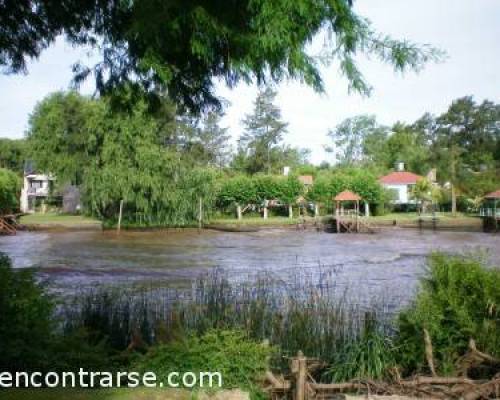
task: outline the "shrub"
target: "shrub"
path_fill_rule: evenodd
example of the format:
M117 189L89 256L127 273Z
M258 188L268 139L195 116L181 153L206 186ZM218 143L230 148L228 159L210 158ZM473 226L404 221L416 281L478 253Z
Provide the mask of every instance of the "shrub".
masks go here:
M377 325L376 320L371 323L367 323L363 332L359 337L356 337L346 343L337 354L326 374L329 377L335 382L343 382L355 379L370 379L381 380L388 377L389 369L396 366L395 354L395 350L391 336L381 331Z
M13 172L4 168L0 168L0 214L9 213L15 211L19 206L18 200L19 196L20 186L20 180L18 176Z
M44 291L42 286L36 283L33 273L29 270L14 271L8 257L0 253L0 369L5 371L26 370L33 368L44 368L49 364L48 355L46 350L53 337L53 327L52 315L54 308L54 304L52 300Z
M238 331L218 330L211 330L200 336L190 335L182 339L173 341L169 343L153 347L137 364L136 371L154 371L160 379L165 382L169 373L175 371L180 373L191 372L197 375L201 372L219 372L222 376L222 383L224 388L236 388L255 389L257 380L262 377L264 373L269 367L269 359L274 350L271 346L251 340L246 334Z
M400 361L407 371L420 371L425 369L423 329L427 329L432 339L435 360L438 370L444 373L453 373L455 361L466 352L469 339L473 338L480 350L499 356L500 350L500 270L486 268L478 257L470 256L452 256L436 253L429 257L429 269L421 283L421 288L414 303L406 310L400 313L398 320L399 331Z

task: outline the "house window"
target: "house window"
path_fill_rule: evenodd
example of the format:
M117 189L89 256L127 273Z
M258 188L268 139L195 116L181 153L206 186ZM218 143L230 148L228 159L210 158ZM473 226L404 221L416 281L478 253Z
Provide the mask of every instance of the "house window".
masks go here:
M31 182L30 180L30 187L34 189L41 189L43 186L43 181L36 180L32 180Z

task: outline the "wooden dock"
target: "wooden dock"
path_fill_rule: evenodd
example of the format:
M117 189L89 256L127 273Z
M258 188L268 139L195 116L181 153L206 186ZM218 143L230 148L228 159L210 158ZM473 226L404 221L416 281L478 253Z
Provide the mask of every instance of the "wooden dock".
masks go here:
M8 215L4 216L0 216L0 235L15 235L17 232L17 227L18 227L15 215Z
M336 233L374 233L377 231L368 220L367 218L357 213L348 212L350 213L337 214L333 216L334 221L334 225L336 228Z

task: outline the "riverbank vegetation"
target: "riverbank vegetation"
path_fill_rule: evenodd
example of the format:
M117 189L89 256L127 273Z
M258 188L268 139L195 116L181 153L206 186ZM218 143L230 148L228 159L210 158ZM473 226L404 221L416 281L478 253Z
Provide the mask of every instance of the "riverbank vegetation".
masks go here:
M386 304L379 302L356 303L328 278L300 280L286 284L265 276L252 284L229 283L220 271L193 282L192 290L181 292L158 288L136 290L103 288L80 294L60 304L59 311L55 313L56 298L48 296L29 271L13 272L6 257L0 259L2 277L0 333L1 343L9 351L2 356L2 370L24 369L72 370L76 368L136 368L163 373L169 365L203 371L215 367L224 369L228 385L257 390L259 378L266 367L286 372L288 363L284 357L293 356L300 350L310 357L316 357L326 363L315 378L323 382L335 382L353 379L390 379L396 368L401 377L430 372L425 336L429 335L433 350L433 367L440 375L451 376L462 373L459 367L472 338L479 350L491 355L492 359L500 357L499 269L486 267L478 256L451 256L438 253L430 256L426 272L413 302L401 310L388 309ZM497 364L487 366L471 364L468 373L476 377L490 378L499 371Z
M4 168L0 168L0 215L4 214L13 213L18 209L19 205L19 195L21 188L21 181L19 177L13 172L9 170Z
M244 131L235 150L231 147L229 131L221 125L221 114L214 112L198 115L185 114L169 100L160 101L154 108L144 96L129 87L110 97L91 99L72 92L52 94L37 105L31 117L27 140L15 144L16 152L2 162L18 171L25 159L32 159L39 170L50 171L57 177L60 187L70 182L80 188L83 212L102 221L109 228L117 223L121 200L123 204L122 227L143 227L197 226L201 220L205 222L249 215L271 216L325 215L333 211L332 197L346 189L357 192L369 206L371 215L379 216L395 211L390 191L383 190L377 179L392 169L397 160L405 161L407 169L424 175L436 167L438 187L433 187L432 199L427 199L427 193L411 192L419 202L432 201L439 211L477 213L481 203L481 196L498 187L500 105L488 101L478 104L470 97L458 99L440 116L425 115L413 124L398 123L391 127L381 126L373 116L352 117L334 128L328 134L335 164L309 165L307 149L293 148L286 144L287 124L274 102L276 92L267 87L259 93L252 112L243 121ZM305 186L296 179L301 175L312 176L312 185ZM15 146L9 141L0 143L7 150ZM288 166L291 172L286 178L281 172Z

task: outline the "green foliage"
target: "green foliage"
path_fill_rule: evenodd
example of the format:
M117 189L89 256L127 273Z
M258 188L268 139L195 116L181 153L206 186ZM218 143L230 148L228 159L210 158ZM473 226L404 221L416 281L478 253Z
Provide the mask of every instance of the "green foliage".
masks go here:
M379 141L387 136L387 128L380 126L376 121L375 116L367 115L361 115L346 119L339 124L335 129L328 132L328 135L333 142L333 146L326 146L327 152L335 153L336 160L342 165L351 166L363 160L365 151L371 150L370 144L373 144L375 137Z
M10 169L18 174L23 173L24 168L24 164L26 160L26 144L24 139L14 139L0 138L0 168Z
M244 205L256 202L257 200L257 191L253 180L249 177L240 175L224 180L218 195L218 204L224 207L230 206L234 204Z
M295 203L298 198L304 191L304 185L300 182L296 176L292 176L285 177L280 177L279 188L279 200L285 204L291 205Z
M367 21L355 13L350 0L332 0L325 2L310 0L269 2L264 0L245 0L226 2L223 7L218 0L185 2L144 0L136 2L116 1L79 2L72 0L63 0L57 4L36 0L30 8L20 2L9 2L0 13L0 23L5 29L0 32L0 66L9 72L24 72L28 60L36 57L62 34L74 45L98 48L102 58L95 66L78 65L74 67L76 84L94 73L97 87L103 95L127 84L149 91L150 97L167 93L178 103L195 110L209 106L220 105L213 92L215 78L220 78L230 86L255 79L258 84L271 81L278 82L288 78L300 80L318 90L324 89L317 59L307 54L307 46L315 35L326 29L330 53L320 61L327 62L337 60L352 89L366 93L369 88L355 62L358 54L370 54L400 70L420 68L429 61L441 58L441 53L428 46L418 46L405 40L400 41L374 32Z
M53 337L53 331L54 327L52 317L54 306L53 300L46 294L43 288L36 282L33 272L25 269L17 271L13 270L9 258L0 253L0 370L5 371L19 371L36 370L36 368L47 368L50 364L47 353L47 348Z
M283 144L283 136L287 131L287 124L281 120L281 110L274 103L277 92L268 86L267 88L259 92L255 101L253 113L246 116L243 122L245 129L244 134L240 136L238 144L238 151L232 163L232 167L238 171L250 174L261 173L280 173L285 166L293 167L306 162L309 154L307 150L296 148Z
M365 379L382 380L389 377L389 369L395 367L396 363L395 354L395 348L392 339L383 332L378 331L375 323L368 323L360 336L348 342L336 356L331 365L326 372L326 376L334 382L344 382L356 379Z
M374 175L364 169L358 168L349 168L345 169L339 169L333 172L320 173L315 180L313 187L308 191L307 196L311 200L320 202L326 204L330 204L336 195L345 190L350 190L360 195L364 201L371 203L380 203L382 199L383 193L382 188Z
M213 161L201 156L196 145L200 139L196 132L186 135L186 123L176 121L175 110L167 101L161 105L161 110L152 114L147 102L142 99L136 100L128 112L116 111L110 99L91 100L72 92L52 94L37 106L31 118L28 142L31 155L39 169L53 172L58 178L59 185L71 181L81 185L83 203L87 212L103 219L110 225L117 220L120 201L124 201L124 210L123 224L135 226L183 226L196 223L199 216L199 198L203 200L203 219L209 216L215 200L216 171L206 166ZM125 102L131 104L130 91L122 93Z
M0 167L0 214L3 214L13 212L17 210L19 206L19 196L21 188L21 181L18 175L11 171Z
M401 363L407 373L425 370L423 329L427 329L432 340L437 369L442 373L453 372L456 360L466 352L469 339L475 339L478 349L498 357L500 352L500 271L495 268L486 268L482 262L475 257L452 256L436 253L429 258L429 270L422 280L421 288L413 305L399 315L398 321L399 331L398 345Z
M160 379L166 381L167 375L173 371L186 372L192 372L197 375L201 372L219 372L222 376L222 383L224 388L234 388L255 389L258 381L269 367L269 359L276 352L273 347L250 339L247 334L239 331L217 330L210 330L200 336L190 335L179 340L153 347L139 362L134 370L143 371L154 371ZM217 384L217 378L212 381Z

